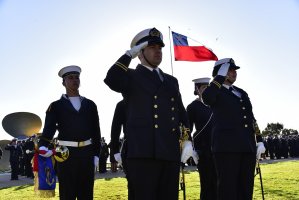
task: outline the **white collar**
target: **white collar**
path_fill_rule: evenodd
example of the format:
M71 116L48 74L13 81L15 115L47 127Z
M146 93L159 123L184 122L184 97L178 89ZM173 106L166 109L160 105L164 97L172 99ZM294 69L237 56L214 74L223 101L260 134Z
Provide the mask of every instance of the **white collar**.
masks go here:
M69 98L66 94L62 94L62 97L68 100L69 100ZM80 95L78 96L76 96L80 98L80 102L81 101L86 97L84 97Z
M142 65L151 71L155 70L159 73L157 74L160 74L160 69L158 67L154 68L144 65Z
M234 88L233 87L231 84L230 86L226 84L222 84L222 86L223 86L227 89L229 89L230 87Z
M231 86L224 84L223 83L223 87L224 87L229 90L229 88L232 88L232 92L237 96L240 98L241 98L242 94L237 90L232 86L234 85L229 85Z

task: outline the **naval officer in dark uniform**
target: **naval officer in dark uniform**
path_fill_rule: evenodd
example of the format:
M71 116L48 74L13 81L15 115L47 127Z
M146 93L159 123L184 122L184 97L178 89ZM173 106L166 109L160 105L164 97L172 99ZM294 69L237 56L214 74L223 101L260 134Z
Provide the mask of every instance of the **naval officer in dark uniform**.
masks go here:
M48 146L47 141L52 140L57 129L58 133L58 141L59 145L66 146L69 150L69 156L65 161L57 163L59 182L59 195L61 200L75 200L76 198L79 200L93 200L93 192L95 168L98 164L98 158L100 151L100 141L101 135L100 130L98 113L96 104L92 101L80 95L78 89L80 85L80 75L81 69L77 66L71 65L61 69L58 74L62 79L62 83L66 90L66 94L63 94L60 99L52 103L49 107L46 112L45 124L43 129L42 138L40 141L40 146Z
M236 80L237 76L236 70L241 67L236 66L233 58L226 58L217 61L212 72L213 80L205 90L202 95L204 103L210 106L213 113L212 144L212 150L214 157L217 175L217 200L252 200L255 167L256 161L265 150L261 137L255 137L259 131L252 109L252 105L247 93L240 88L233 85Z
M127 165L129 178L133 186L134 199L139 200L177 200L179 188L180 150L179 137L180 139L180 124L189 129L188 117L182 101L178 82L176 78L165 73L158 67L162 60L162 47L164 47L163 38L161 32L154 28L150 28L142 31L135 36L131 43L131 49L119 58L114 65L110 68L104 81L112 90L122 93L126 102L126 125L127 147ZM192 152L192 145L190 141L184 141L182 158L185 163ZM131 60L138 56L141 63L137 65L136 69L132 69L128 68Z
M211 144L212 120L213 115L211 110L208 106L203 103L202 98L202 94L205 89L209 83L210 78L200 78L193 80L195 88L194 94L199 97L187 106L187 111L189 119L191 134L195 124L195 131L192 136L194 145L194 148L197 153L199 158L198 161L197 166L200 178L200 200L216 200L216 191L217 187L216 172L214 162L212 157Z
M118 164L122 166L124 171L126 175L128 191L128 200L132 200L134 199L133 190L131 182L129 178L127 167L127 149L126 118L126 104L124 99L117 103L114 113L114 114L111 127L111 143L110 141L111 149L111 153L114 157ZM123 139L121 143L120 142L120 136L122 131L123 133Z
M20 157L22 154L22 150L20 146L18 145L17 144L17 140L15 137L10 143L5 146L5 150L9 150L10 152L9 160L11 167L11 179L9 180L18 180L19 168L19 161Z

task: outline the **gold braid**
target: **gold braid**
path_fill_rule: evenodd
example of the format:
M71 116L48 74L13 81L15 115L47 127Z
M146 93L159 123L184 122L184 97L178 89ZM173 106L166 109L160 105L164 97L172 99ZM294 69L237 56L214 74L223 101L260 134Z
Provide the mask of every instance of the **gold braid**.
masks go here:
M183 142L188 140L189 139L189 135L190 129L185 127L186 126L180 126L181 132L180 141L179 139L180 143L180 146L182 151L182 146Z
M183 143L189 139L189 135L190 129L185 127L186 126L181 125L180 127L181 135L179 140L180 144L180 150L182 154L182 147ZM181 175L182 175L180 179L180 183L181 189L183 192L183 200L186 200L186 191L185 182L185 178L184 165L186 164L181 163Z

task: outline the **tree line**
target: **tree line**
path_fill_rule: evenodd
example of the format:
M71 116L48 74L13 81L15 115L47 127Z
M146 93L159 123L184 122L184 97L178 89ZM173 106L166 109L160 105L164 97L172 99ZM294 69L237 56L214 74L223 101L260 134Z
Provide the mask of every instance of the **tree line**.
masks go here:
M275 135L286 135L284 136L291 135L298 135L298 131L297 130L284 128L284 125L282 123L276 122L278 123L268 123L266 128L262 131L262 136Z

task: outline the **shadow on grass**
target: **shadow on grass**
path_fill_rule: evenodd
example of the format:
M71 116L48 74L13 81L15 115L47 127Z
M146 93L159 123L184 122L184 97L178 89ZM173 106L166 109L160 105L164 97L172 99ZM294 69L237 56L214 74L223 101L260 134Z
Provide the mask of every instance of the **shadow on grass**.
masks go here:
M15 187L14 191L15 189L15 191L25 189L33 186L31 185L24 185L20 186Z
M19 186L16 186L18 187L12 186L16 188L14 189L15 191L24 189L34 186L32 185L23 185ZM8 187L4 187L0 188L0 191L3 190L13 187L11 186L6 186Z
M284 197L284 199L290 199L294 200L299 199L299 197L295 199L294 198L297 194L296 192L292 192L278 189L269 189L267 188L264 192L265 197L275 196L278 197Z

